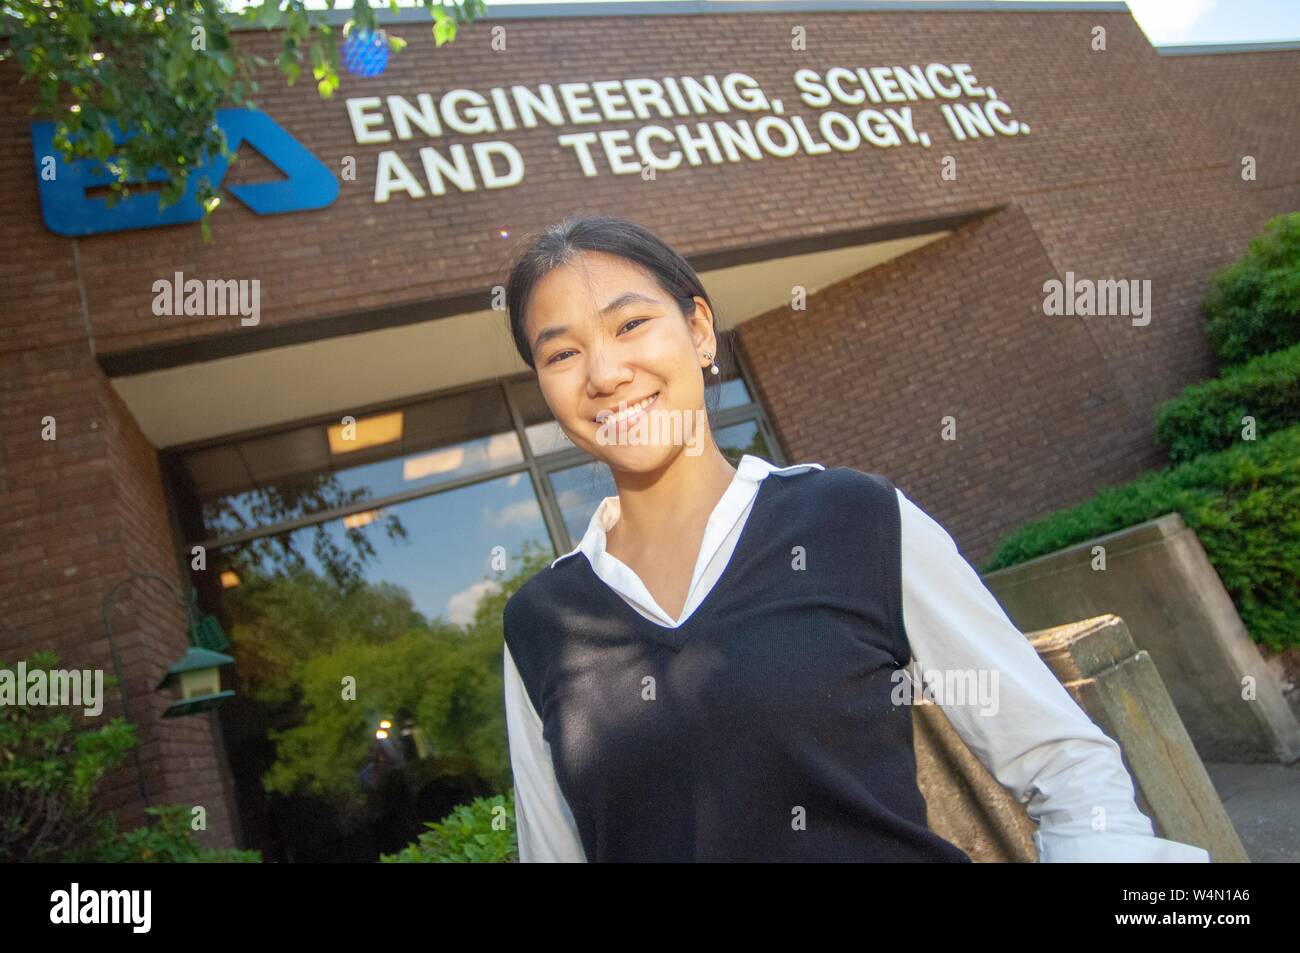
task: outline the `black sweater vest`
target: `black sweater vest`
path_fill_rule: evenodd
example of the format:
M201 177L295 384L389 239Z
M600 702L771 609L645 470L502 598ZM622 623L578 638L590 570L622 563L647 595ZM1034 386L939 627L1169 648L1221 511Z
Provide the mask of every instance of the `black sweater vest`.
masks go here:
M890 700L898 681L890 677L912 657L902 621L900 515L893 485L884 476L840 467L764 477L731 559L714 587L683 625L671 630L643 617L597 576L581 552L531 577L504 607L504 635L550 745L556 777L577 822L587 861L858 861L969 862L968 855L927 828L925 802L917 785L911 707Z

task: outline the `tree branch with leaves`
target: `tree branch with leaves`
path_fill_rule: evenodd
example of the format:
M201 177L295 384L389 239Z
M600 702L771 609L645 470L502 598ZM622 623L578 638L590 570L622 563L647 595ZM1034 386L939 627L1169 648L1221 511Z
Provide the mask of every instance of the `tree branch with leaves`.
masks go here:
M230 35L238 23L283 31L281 50L274 62L291 87L308 64L320 96L328 99L341 86L339 40L357 30L370 36L380 33L376 10L367 0L359 0L339 31L327 21L336 0L170 0L3 0L0 4L0 28L10 43L0 49L0 60L16 59L24 82L36 84L38 113L56 121L54 144L65 161L94 160L109 174L109 204L137 189L151 170L161 170L164 180L159 199L164 208L183 197L206 156L234 157L215 118L218 108L256 108L257 70L268 65L267 59L239 48ZM484 0L414 0L431 12L435 41L438 47L455 40L457 29L486 12ZM198 194L205 237L209 237L208 216L222 204L222 190L199 173ZM400 51L405 41L390 37L392 52ZM400 9L398 0L385 4L394 14Z

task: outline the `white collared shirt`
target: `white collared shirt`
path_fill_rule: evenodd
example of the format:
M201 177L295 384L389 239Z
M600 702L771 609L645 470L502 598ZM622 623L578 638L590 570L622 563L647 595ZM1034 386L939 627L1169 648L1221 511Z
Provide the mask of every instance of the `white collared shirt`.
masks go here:
M921 668L998 673L997 708L972 704L943 705L945 714L958 736L1039 825L1033 836L1039 862L1210 862L1205 849L1155 836L1151 822L1136 806L1133 783L1116 744L1078 706L1012 622L941 525L895 488L900 508L904 626L915 663ZM815 463L779 468L756 456L744 454L731 483L708 520L681 616L672 620L630 568L606 551L606 533L619 520L619 497L604 497L578 546L550 564L585 555L599 578L644 617L667 628L678 628L704 600L728 563L763 478L825 468ZM556 780L543 725L506 646L504 664L506 718L514 782L520 862L586 860L573 814ZM1104 831L1093 830L1096 819L1104 819Z

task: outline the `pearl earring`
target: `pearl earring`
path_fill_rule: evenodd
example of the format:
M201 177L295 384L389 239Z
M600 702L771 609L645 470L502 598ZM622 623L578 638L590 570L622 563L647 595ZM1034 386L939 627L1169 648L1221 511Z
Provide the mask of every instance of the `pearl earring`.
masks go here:
M712 365L710 369L711 374L716 375L720 373L718 366L715 361ZM713 355L708 352L704 352L704 357L706 361L712 361Z

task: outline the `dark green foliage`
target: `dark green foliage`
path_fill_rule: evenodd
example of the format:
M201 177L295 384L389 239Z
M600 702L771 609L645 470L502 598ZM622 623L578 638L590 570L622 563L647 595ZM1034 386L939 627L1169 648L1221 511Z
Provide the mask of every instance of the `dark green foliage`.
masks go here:
M1171 464L1184 463L1201 454L1226 449L1242 440L1245 417L1253 417L1257 437L1265 437L1300 422L1300 343L1285 350L1258 356L1241 366L1226 371L1221 377L1188 387L1181 394L1161 405L1156 414L1155 431L1158 441L1167 448Z
M188 823L191 809L182 805L148 809L158 820L154 825L119 833L115 816L94 806L95 790L108 772L122 765L137 741L134 727L119 717L95 727L80 709L48 705L0 704L0 862L260 861L256 851L213 851L202 848L194 839ZM50 651L33 653L26 663L26 671L58 669L58 656ZM0 668L17 672L17 665L0 660ZM104 677L105 688L116 687L115 677Z
M111 863L183 863L187 862L216 863L260 863L262 858L258 851L230 849L207 849L200 846L193 836L190 824L192 810L184 805L171 805L164 807L152 807L145 810L157 819L154 823L105 839L94 848L86 859L92 862Z
M1003 542L982 571L988 572L1018 563L1176 511L1196 533L1254 641L1278 651L1300 643L1300 426L1293 426L1271 436L1197 458L1178 467L1149 473L1126 485L1102 490L1086 502L1023 526Z
M1224 365L1239 365L1256 356L1300 344L1300 211L1269 219L1262 234L1252 239L1245 256L1213 275L1213 284L1202 305L1207 318L1207 337Z
M518 862L513 786L505 795L499 794L489 798L478 798L468 804L461 805L439 822L425 822L430 830L420 835L418 840L394 854L380 856L383 863L497 863Z

